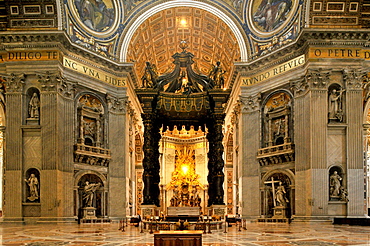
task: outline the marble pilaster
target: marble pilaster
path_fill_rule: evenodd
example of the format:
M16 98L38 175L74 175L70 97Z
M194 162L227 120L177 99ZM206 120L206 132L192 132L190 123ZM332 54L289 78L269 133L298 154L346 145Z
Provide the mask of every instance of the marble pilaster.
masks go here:
M347 87L346 96L347 120L348 124L347 133L347 173L348 181L347 185L349 202L348 203L348 216L362 216L366 213L361 206L364 202L364 194L363 157L362 124L363 120L362 97L362 92L363 74L356 70L344 70L344 74L343 76Z
M259 190L260 181L259 174L259 164L256 158L256 154L259 147L260 131L260 94L245 97L242 95L241 100L240 129L239 128L240 135L240 139L242 139L239 160L242 177L241 180L239 194L242 202L241 207L243 217L252 219L258 217L260 214L260 193L255 191Z
M108 210L111 219L120 218L126 214L126 191L128 188L124 178L128 171L128 167L124 164L128 162L128 143L129 139L123 136L128 136L127 113L127 98L118 98L110 97L110 100L114 100L113 105L118 106L114 108L110 107L109 109L109 118L110 122L108 131L109 147L111 151L111 161L109 165L109 187Z

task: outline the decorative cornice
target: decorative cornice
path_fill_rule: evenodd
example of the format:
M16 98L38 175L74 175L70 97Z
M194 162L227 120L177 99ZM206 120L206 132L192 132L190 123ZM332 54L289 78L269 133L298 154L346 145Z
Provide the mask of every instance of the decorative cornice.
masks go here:
M5 32L0 32L0 50L6 50L8 51L17 48L29 49L34 48L57 48L63 52L68 53L85 58L86 60L94 62L100 64L104 67L108 68L116 72L124 72L133 73L133 65L126 63L119 63L115 61L117 59L110 59L93 52L93 51L86 49L71 42L69 38L66 33L59 31L52 32L48 31L46 32L33 33L27 32L11 32L13 33Z
M252 59L248 62L235 62L236 71L242 74L255 71L257 74L261 68L267 69L292 59L306 53L309 46L316 45L323 47L333 47L333 45L342 46L347 46L370 47L370 32L366 29L354 29L332 30L329 32L325 29L309 29L305 28L295 42L262 56Z

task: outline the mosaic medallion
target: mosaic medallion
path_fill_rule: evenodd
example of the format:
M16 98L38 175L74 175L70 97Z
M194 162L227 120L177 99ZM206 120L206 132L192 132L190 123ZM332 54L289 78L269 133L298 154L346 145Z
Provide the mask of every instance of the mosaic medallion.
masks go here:
M84 30L93 34L102 34L109 33L114 30L117 25L119 13L117 11L118 9L116 0L69 0L69 4L72 11L71 11L74 16L75 21L81 26Z
M257 34L266 36L272 34L276 33L289 23L295 8L296 7L294 1L296 0L252 0L247 8L248 14L248 21L251 26L252 31L253 31Z

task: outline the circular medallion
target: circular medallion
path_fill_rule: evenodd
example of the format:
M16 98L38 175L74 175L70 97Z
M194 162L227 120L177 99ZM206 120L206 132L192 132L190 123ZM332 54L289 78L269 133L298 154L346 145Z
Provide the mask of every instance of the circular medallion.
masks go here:
M295 11L297 4L297 0L254 0L250 1L247 9L248 21L252 28L251 28L253 32L260 36L269 36L279 31L286 26L293 15Z
M118 25L119 8L116 0L69 0L70 9L71 9L75 20L84 30L90 33L98 35L106 34L110 33L115 30Z

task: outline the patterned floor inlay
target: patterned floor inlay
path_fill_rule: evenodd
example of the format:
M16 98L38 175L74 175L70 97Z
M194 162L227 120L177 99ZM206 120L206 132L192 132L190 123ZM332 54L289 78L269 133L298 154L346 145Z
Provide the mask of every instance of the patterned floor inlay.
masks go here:
M333 225L329 223L303 223L295 222L291 224L269 224L247 223L247 230L238 228L234 226L227 228L227 232L223 229L202 235L202 241L204 246L307 246L361 246L370 245L370 227L338 225ZM85 225L71 224L56 224L26 225L2 223L0 226L0 245L7 246L19 246L23 245L34 246L60 246L64 245L71 246L154 246L154 235L146 231L142 232L140 228L128 224L124 231L118 230L119 226L117 223L105 224L89 224Z

